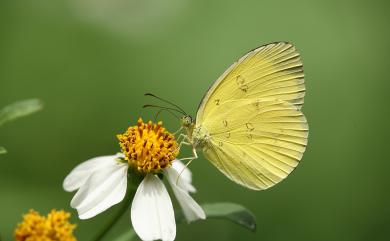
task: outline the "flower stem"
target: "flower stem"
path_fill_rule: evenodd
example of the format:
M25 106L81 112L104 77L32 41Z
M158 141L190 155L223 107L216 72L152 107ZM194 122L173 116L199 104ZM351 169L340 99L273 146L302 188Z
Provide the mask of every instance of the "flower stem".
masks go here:
M136 239L136 234L134 230L132 229L128 229L127 231L117 238L113 240L116 241L130 241L134 239L135 237Z
M130 187L128 187L128 192L127 192L125 197L123 201L122 199L122 204L120 208L117 212L107 224L96 236L93 240L95 241L99 241L103 240L103 239L109 231L120 219L125 212L126 214L126 211L130 204L133 198L135 193L135 189Z

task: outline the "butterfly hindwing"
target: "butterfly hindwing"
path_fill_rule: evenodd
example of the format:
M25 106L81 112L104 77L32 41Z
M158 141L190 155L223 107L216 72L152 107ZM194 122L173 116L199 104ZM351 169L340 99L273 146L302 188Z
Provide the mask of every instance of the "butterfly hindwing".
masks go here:
M301 159L306 147L308 134L308 126L305 117L298 107L287 102L279 100L275 100L239 99L241 100L229 101L221 104L217 111L211 112L207 119L202 123L202 128L205 128L209 134L209 139L203 150L205 157L229 178L234 181L246 187L257 190L261 190L269 188L282 180L293 171Z

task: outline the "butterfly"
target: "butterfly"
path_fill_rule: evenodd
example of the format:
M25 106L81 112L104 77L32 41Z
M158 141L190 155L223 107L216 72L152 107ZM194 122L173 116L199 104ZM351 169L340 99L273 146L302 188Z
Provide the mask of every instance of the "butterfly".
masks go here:
M179 146L188 145L192 147L193 156L180 159L191 161L198 158L197 150L201 149L205 157L209 161L229 179L247 188L255 190L263 190L271 187L278 183L288 176L300 162L308 141L308 123L301 109L304 102L305 89L303 67L299 54L292 44L285 42L277 42L261 46L249 52L234 63L213 83L201 100L195 120L174 103L169 102L178 108L183 115L180 119L181 125L184 132L178 138Z

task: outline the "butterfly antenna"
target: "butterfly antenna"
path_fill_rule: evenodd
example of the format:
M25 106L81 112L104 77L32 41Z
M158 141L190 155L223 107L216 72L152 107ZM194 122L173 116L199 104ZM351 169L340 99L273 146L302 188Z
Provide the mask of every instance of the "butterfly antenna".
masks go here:
M183 114L184 114L183 112L174 108L170 107L161 106L157 105L156 105L147 104L142 107L144 108L148 108L150 107L155 108L159 108L165 110L175 111L180 113Z
M162 109L158 110L158 111L155 116L154 119L155 124L157 121L158 115L161 113L163 109Z
M146 93L143 95L148 96L150 96L160 100L173 106L177 108L177 110L181 112L182 114L187 115L185 111L180 107L172 102L157 96L151 93Z
M166 111L173 115L175 117L179 120L181 119L175 114L175 113L168 109L161 108L156 114L154 120L156 123L157 121L157 119L159 115L162 111Z
M176 181L176 185L178 185L179 178L182 174L187 167L188 169L188 167L194 159L190 159L192 160L188 161L180 172L178 176L177 177Z

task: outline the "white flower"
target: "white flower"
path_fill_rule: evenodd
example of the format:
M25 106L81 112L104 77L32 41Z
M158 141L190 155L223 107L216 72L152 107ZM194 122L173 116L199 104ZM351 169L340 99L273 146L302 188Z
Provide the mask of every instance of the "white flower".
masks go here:
M64 181L63 188L69 192L77 190L71 202L71 207L77 209L80 219L86 219L91 218L120 202L124 199L127 187L128 163L118 161L118 158L123 158L122 153L117 155L97 157L86 161L74 168ZM165 186L158 176L149 172L138 187L131 206L131 220L134 230L142 240L155 240L160 239L164 241L174 240L176 235L176 226L173 206L169 195ZM164 168L162 172L167 178L188 222L200 219L205 219L205 214L202 208L194 200L189 194L196 191L192 184L191 172L181 162L174 160L171 167Z

